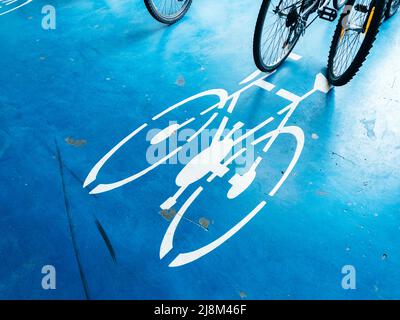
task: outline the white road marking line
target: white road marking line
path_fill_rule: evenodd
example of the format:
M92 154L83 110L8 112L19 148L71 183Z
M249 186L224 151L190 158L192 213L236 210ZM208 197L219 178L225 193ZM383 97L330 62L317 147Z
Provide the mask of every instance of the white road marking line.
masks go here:
M289 58L295 61L300 61L298 60L302 59L302 56L301 56L297 54L292 52L292 53L289 54Z

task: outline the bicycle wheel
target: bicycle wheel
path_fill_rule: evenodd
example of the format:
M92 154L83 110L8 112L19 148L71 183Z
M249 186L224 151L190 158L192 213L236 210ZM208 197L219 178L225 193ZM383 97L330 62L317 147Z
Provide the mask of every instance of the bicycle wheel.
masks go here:
M253 53L255 64L261 71L270 72L276 69L283 63L295 46L302 32L302 26L300 22L299 15L303 7L303 1L293 0L264 0L259 13L256 25L253 43Z
M176 22L182 18L186 13L189 9L189 8L193 0L143 0L148 10L153 17L160 22L166 24L172 24Z
M332 85L341 86L349 82L359 70L369 53L377 36L384 13L385 7L385 1L379 0L350 0L347 2L348 8L342 14L337 25L331 45L328 61L328 79Z
M390 0L388 3L387 8L385 13L386 19L388 19L394 15L398 10L400 6L400 0Z

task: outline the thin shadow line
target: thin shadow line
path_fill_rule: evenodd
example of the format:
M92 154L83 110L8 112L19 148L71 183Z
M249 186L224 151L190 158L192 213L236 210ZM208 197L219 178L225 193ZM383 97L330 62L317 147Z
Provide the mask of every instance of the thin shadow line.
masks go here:
M78 267L81 280L85 296L87 300L90 300L88 286L87 281L85 277L80 258L79 250L77 244L75 236L75 229L73 224L71 212L70 205L67 195L66 190L64 178L64 170L62 161L59 147L56 138L55 143L56 148L57 158L59 165L63 195L64 199L65 209L67 216L70 234L72 240L73 248Z
M95 219L95 223L97 228L103 239L110 254L115 264L117 262L116 260L116 256L115 251L107 234L100 222L96 217Z

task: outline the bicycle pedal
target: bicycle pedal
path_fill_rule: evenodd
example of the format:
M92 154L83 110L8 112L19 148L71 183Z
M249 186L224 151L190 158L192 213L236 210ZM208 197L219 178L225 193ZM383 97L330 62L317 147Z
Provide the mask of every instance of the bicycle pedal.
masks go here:
M324 7L318 11L318 14L320 18L331 22L335 20L337 20L336 19L338 15L338 11L335 9L327 7Z

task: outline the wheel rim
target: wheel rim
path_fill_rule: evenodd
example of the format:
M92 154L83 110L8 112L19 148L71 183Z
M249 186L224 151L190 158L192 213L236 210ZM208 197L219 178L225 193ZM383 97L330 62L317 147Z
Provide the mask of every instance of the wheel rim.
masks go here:
M154 7L157 11L159 15L168 20L173 20L180 16L185 9L189 1L190 0L152 0L152 3Z
M349 69L361 48L361 47L368 32L375 13L375 5L374 7L375 0L357 0L351 8L349 13L342 21L342 30L338 41L333 60L333 65L332 72L335 78L339 78Z
M272 69L281 63L291 51L299 36L298 21L295 15L297 13L301 10L302 2L304 1L290 0L271 0L264 21L260 37L260 56L265 67Z

